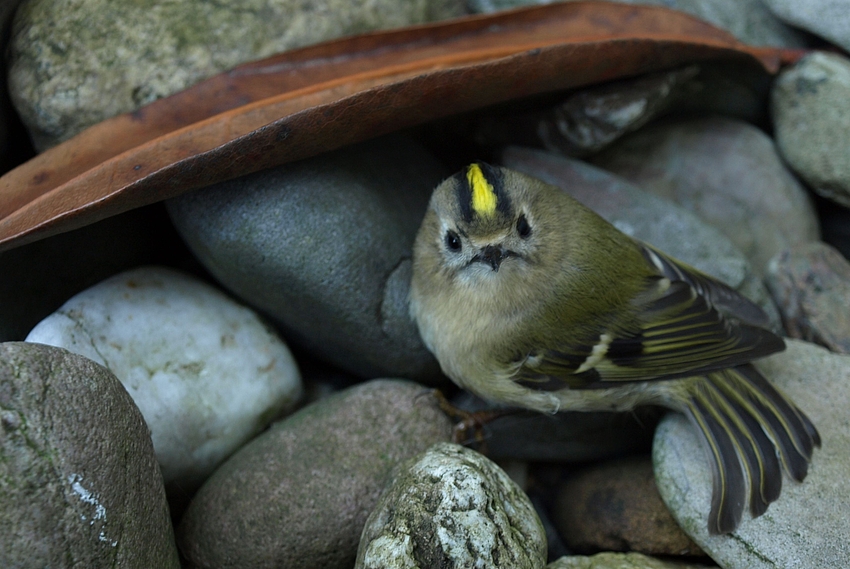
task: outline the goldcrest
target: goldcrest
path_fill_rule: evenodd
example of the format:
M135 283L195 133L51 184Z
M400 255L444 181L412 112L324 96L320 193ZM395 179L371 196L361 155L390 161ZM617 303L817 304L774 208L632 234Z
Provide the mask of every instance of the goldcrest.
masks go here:
M820 446L819 433L804 413L765 380L749 361L785 349L783 340L762 326L768 321L762 310L730 287L626 235L558 188L512 170L476 163L441 183L435 190L414 245L410 308L426 346L434 353L444 371L455 383L489 401L541 411L626 411L641 405L661 405L685 414L701 436L712 456L713 494L707 529L715 535L737 529L747 503L753 517L761 515L780 494L783 468L793 480L803 481L815 446Z

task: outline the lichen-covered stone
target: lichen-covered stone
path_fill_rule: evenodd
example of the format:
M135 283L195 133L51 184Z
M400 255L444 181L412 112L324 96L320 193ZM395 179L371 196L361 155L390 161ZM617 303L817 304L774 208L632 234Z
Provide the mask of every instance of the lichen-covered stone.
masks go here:
M359 569L402 569L442 567L468 567L518 569L543 568L546 560L546 542L544 530L527 496L498 466L482 455L455 444L441 443L400 467L369 518L363 531L355 567Z
M103 567L180 569L166 501L163 482L145 421L127 393L112 373L88 359L54 347L25 343L0 343L0 528L0 568L99 568Z

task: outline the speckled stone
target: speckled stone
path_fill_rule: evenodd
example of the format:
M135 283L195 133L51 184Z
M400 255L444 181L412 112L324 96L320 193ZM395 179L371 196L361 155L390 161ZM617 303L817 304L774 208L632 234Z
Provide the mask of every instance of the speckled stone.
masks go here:
M834 352L850 354L850 262L838 251L825 243L815 242L784 251L775 257L770 263L766 282L779 308L785 329L789 336L821 344Z
M441 443L400 467L366 523L361 539L355 569L404 569L420 567L478 567L514 569L543 568L546 560L546 542L544 530L527 496L499 467L482 455L456 444Z
M703 550L723 568L773 569L791 567L816 567L820 569L836 569L846 567L850 552L847 537L850 533L850 478L846 475L850 468L850 426L847 411L850 406L850 356L833 354L821 347L797 340L786 340L787 351L756 361L756 367L777 387L794 400L815 424L823 440L823 448L815 450L808 476L800 485L784 477L781 497L761 516L753 520L745 513L740 527L732 534L715 536L708 535L707 523L712 489L710 466L700 440L684 415L673 413L662 421L656 433L653 455L657 485L663 499L680 525Z
M782 71L776 79L771 95L771 105L776 140L781 153L792 169L817 193L846 207L850 207L850 101L850 59L838 54L814 52Z
M267 314L282 328L286 340L300 345L317 356L362 378L403 377L421 380L441 378L437 362L423 344L409 315L408 300L412 244L434 187L449 173L427 151L407 137L390 136L188 193L169 201L167 207L181 235L198 258L220 282L249 304Z
M26 343L0 343L0 524L0 568L63 567L106 567L179 569L180 565L174 539L162 479L147 427L137 407L116 378L106 369L86 358L53 347Z
M431 391L415 383L399 380L374 380L343 391L308 406L275 425L240 450L219 468L199 491L183 518L177 535L181 550L195 568L250 567L256 569L295 567L306 569L350 569L354 563L360 534L394 467L439 442L450 440L451 422L439 408Z
M627 136L591 159L592 163L625 179L645 190L676 203L722 231L750 260L755 270L762 274L771 258L785 248L819 239L819 223L807 191L785 167L772 140L756 127L738 120L716 116L683 120L653 125Z
M583 162L528 148L510 147L502 155L502 165L536 177L546 182L560 187L625 233L653 245L668 254L728 284L759 305L768 315L775 330L781 329L780 318L771 298L760 278L745 257L725 235L680 206L651 194L610 173Z
M38 149L44 150L107 118L136 109L155 100L176 93L208 77L247 61L260 59L276 53L333 38L460 16L465 12L461 0L260 0L242 0L238 2L165 2L150 0L25 0L15 18L9 53L9 84L13 100Z
M302 391L299 372L287 347L251 310L234 302L220 291L189 275L163 267L142 267L113 276L73 297L31 331L26 340L61 347L85 356L109 369L121 381L146 419L168 489L187 493L197 488L223 460L276 418L293 409Z

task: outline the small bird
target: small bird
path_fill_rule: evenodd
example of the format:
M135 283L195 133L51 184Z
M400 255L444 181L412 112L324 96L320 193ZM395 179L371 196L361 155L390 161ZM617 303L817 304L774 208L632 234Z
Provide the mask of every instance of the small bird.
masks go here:
M780 494L783 468L797 482L805 479L814 448L822 443L814 424L748 362L784 349L784 341L764 327L768 318L760 308L723 283L628 236L558 188L520 173L478 162L441 183L434 192L414 245L410 310L426 346L434 353L444 371L455 383L488 401L552 413L559 411L627 411L641 405L660 405L687 415L706 445L712 460L713 492L708 528L713 535L735 531L747 504L753 517L761 515Z

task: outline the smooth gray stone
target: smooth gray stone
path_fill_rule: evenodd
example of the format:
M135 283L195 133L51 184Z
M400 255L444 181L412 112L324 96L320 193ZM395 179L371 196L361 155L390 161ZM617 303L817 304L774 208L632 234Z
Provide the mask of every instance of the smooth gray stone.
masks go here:
M145 421L127 393L112 373L84 357L54 347L18 342L0 344L0 528L0 568L99 568L103 567L179 569L180 565L167 506L163 482Z
M808 192L785 166L772 140L760 130L746 122L719 116L671 121L653 125L625 137L589 160L595 165L619 176L653 194L676 203L722 231L748 258L757 272L763 275L769 260L783 249L819 239L819 223Z
M182 90L206 78L248 61L257 60L283 51L347 35L424 23L465 14L462 0L242 0L238 2L194 2L143 0L26 0L16 14L9 50L9 85L14 102L37 148L42 151L109 117L128 112Z
M384 492L367 521L362 533L355 569L410 569L418 567L485 567L495 569L541 569L545 566L547 549L544 529L528 497L497 465L479 453L455 444L441 442L398 468L391 483Z
M643 408L628 413L592 412L560 412L553 415L524 410L513 410L486 423L480 434L484 437L487 456L495 460L500 459L539 462L578 463L602 460L650 451L654 429L661 415L655 409ZM495 407L467 392L463 392L452 400L452 404L464 411L475 413ZM467 433L468 440L463 443L473 442L475 433Z
M772 327L777 330L781 329L778 312L763 283L744 256L725 235L680 206L651 194L610 173L583 162L532 149L509 146L502 155L502 164L560 187L625 233L653 245L668 254L728 284L756 303L768 314Z
M634 4L657 5L682 11L713 24L728 31L744 42L756 45L768 45L788 47L802 47L806 45L805 35L786 25L779 19L759 0L614 0L623 3ZM471 10L477 12L490 12L528 5L551 3L552 0L469 0ZM563 1L579 1L577 0L559 0Z
M226 182L175 198L167 204L176 227L199 259L219 281L248 303L269 315L283 329L286 339L361 377L394 376L422 379L439 378L438 364L422 343L408 311L411 248L433 188L448 174L425 149L403 137L388 137Z
M654 468L659 492L679 524L705 552L724 568L772 569L792 567L835 569L846 567L850 552L847 537L850 533L850 478L846 475L850 469L850 426L847 419L847 410L850 406L850 356L831 353L821 347L797 340L786 340L787 351L756 361L755 366L778 388L791 398L815 424L823 440L823 448L815 450L807 478L799 485L785 476L781 496L761 517L752 520L746 512L739 528L731 534L715 536L708 535L707 523L712 491L711 473L706 450L684 415L673 413L662 421L656 433L653 452Z
M451 437L451 424L428 389L408 381L382 379L360 384L312 404L273 426L235 454L217 470L196 495L179 526L178 541L184 554L195 568L232 568L273 569L281 567L298 567L302 569L350 569L354 562L361 531L396 465Z
M771 96L772 111L775 135L779 149L791 168L818 194L846 207L850 207L850 125L850 59L838 54L814 52L780 73L775 81Z

